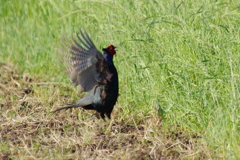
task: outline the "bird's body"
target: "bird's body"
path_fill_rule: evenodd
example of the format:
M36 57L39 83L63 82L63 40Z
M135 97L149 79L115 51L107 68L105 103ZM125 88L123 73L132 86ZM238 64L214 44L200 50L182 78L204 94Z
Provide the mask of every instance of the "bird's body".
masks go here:
M102 54L98 51L86 32L84 35L81 31L81 37L77 34L79 42L75 40L71 43L69 45L65 44L65 48L68 48L62 50L67 54L64 57L64 62L69 64L68 69L69 75L73 82L74 86L79 86L84 91L89 93L81 99L77 100L76 104L58 109L54 112L65 109L81 107L85 109L92 110L96 110L104 120L106 114L107 118L111 118L111 113L116 102L119 94L118 83L118 74L113 62L113 57L116 53L115 48L113 45L103 49L104 53Z

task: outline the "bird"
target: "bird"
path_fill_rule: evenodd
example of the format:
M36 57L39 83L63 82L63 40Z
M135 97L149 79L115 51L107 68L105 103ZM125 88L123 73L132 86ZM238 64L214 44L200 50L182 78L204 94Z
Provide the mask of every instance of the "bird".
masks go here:
M64 48L60 48L63 52L63 61L66 65L67 72L74 86L75 87L79 86L80 92L87 92L87 94L82 98L76 101L76 103L72 105L60 108L52 112L57 112L61 110L72 108L76 108L80 107L87 110L95 110L99 118L99 115L105 122L105 116L110 119L112 111L119 95L119 88L118 73L113 61L113 58L116 53L115 46L110 45L106 48L102 48L103 54L97 49L86 31L80 30L80 33L76 33L76 37L63 43Z

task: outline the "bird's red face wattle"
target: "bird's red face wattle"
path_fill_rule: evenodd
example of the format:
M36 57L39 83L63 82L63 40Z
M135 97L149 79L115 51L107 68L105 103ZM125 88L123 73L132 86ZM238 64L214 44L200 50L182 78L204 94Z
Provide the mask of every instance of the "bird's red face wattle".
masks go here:
M107 48L110 54L115 55L116 54L116 50L114 49L117 48L112 45L109 45L111 46L107 46L109 47Z

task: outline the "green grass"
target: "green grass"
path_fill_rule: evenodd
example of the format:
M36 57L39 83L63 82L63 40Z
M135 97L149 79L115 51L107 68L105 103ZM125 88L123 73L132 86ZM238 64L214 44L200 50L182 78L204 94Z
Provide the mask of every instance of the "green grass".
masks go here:
M182 132L186 135L199 134L202 138L198 140L198 146L202 148L208 159L240 159L240 56L239 52L240 38L240 4L238 0L195 1L191 0L187 1L157 1L153 0L149 1L140 0L132 1L91 0L77 1L51 0L47 1L43 0L30 1L16 0L7 1L1 0L0 13L1 33L0 62L12 64L16 69L41 80L41 82L61 84L58 89L36 87L34 94L38 97L40 102L45 106L44 110L48 115L52 108L51 104L58 100L63 106L66 102L58 96L63 94L72 98L71 100L79 98L72 86L68 91L65 86L71 87L71 83L62 69L62 65L58 60L57 50L63 36L69 37L79 29L86 28L96 46L100 49L110 44L117 46L117 55L114 60L119 73L120 87L120 96L116 108L121 108L115 121L125 120L126 124L133 120L128 117L133 117L136 123L149 118L150 120L157 115L162 118L160 130L153 130L154 134L161 132L166 135L172 132ZM32 147L38 147L41 142L37 142ZM59 153L69 154L57 148ZM0 101L4 102L4 96L0 96ZM44 156L48 152L43 148ZM65 119L72 119L66 115ZM40 153L33 151L33 155ZM0 149L9 145L5 144Z

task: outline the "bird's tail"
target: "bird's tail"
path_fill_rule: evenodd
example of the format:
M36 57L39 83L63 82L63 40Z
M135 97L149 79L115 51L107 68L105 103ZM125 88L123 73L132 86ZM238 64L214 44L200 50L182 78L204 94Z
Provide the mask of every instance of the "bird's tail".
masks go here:
M58 112L58 111L66 109L74 108L83 107L79 105L70 105L72 106L68 106L60 108L54 111L51 112L53 113Z

